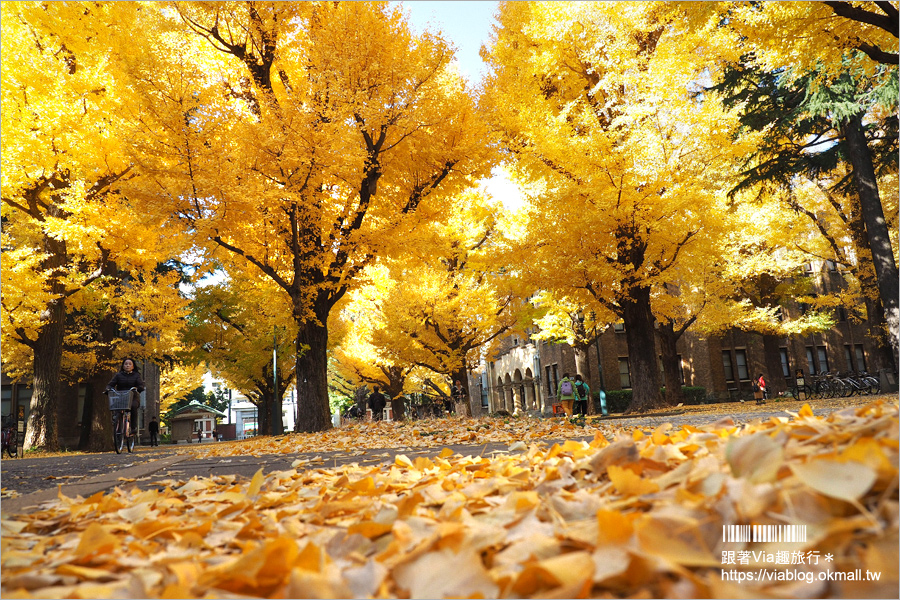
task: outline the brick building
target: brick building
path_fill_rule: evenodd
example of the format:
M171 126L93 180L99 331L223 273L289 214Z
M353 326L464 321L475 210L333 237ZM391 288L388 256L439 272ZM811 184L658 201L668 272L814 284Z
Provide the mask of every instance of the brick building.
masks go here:
M797 369L808 375L829 372L864 371L881 374L883 389L896 389L894 366L875 346L873 341L866 333L869 324L854 318L843 307L835 311L836 326L827 331L810 335L766 339L762 335L735 329L716 336L702 337L689 331L682 336L677 345L681 365L682 385L705 387L709 397L719 400L732 400L750 393L751 379L762 373L766 375L772 389L777 392L793 388ZM567 344L533 340L513 335L503 340L496 356L470 375L473 404L477 410L479 396L482 414L504 410L509 412L532 411L551 412L557 386L564 373L576 374L575 351ZM629 389L636 374L631 371L624 327L618 324L607 329L588 350L587 372L583 374L592 391ZM825 294L845 287L843 276L832 262L826 261L817 265L807 264L806 275L814 277L816 289ZM783 308L786 318L806 309L803 305L794 303Z

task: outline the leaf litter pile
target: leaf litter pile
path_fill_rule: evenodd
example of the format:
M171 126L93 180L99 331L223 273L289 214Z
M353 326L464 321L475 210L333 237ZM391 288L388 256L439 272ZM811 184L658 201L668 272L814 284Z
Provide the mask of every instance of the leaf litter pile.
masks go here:
M880 401L816 418L807 405L790 419L774 417L739 427L725 421L700 427L663 425L652 431L620 431L609 440L599 433L591 442L531 443L524 452L492 457L460 456L447 449L434 458L398 456L392 465L305 469L256 474L248 483L232 476L164 483L149 491L118 489L86 498L61 496L33 514L10 517L2 521L2 597L28 598L445 597L897 597L898 582L898 410L895 402ZM806 541L733 541L731 525L804 525Z

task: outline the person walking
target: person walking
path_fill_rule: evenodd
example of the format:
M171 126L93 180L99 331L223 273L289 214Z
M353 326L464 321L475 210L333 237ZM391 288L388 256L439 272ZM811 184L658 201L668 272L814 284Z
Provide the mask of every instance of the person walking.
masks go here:
M140 393L144 391L145 386L140 374L136 369L134 360L127 356L122 362L120 369L109 382L106 387L107 390L113 389L117 391L127 391L133 388L137 391L132 391L130 416L131 430L132 433L137 433L138 429L138 409L140 405Z
M148 425L148 430L150 438L150 446L158 446L158 439L159 425L157 421L156 417L153 417Z
M457 416L467 416L469 411L467 409L469 401L468 393L462 384L460 380L456 380L451 391L451 395Z
M759 390L759 394L757 398L757 404L763 403L763 401L768 399L767 383L762 373L760 373L756 382Z
M574 412L580 415L586 415L588 407L588 400L590 397L590 390L589 385L585 382L580 374L576 374L575 379L575 388L578 398L575 402Z
M573 416L573 407L574 403L577 398L577 393L575 389L575 380L571 379L569 373L565 372L557 387L557 397L567 417Z
M372 411L373 420L382 420L383 410L386 405L386 399L384 395L380 393L380 389L378 385L373 387L373 392L368 399L368 406Z

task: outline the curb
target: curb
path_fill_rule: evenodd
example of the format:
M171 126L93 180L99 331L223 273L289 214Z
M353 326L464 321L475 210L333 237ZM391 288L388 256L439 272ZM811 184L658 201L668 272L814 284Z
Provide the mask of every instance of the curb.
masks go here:
M105 491L122 484L119 478L132 479L140 479L192 457L188 455L177 455L171 457L151 461L77 482L60 484L57 489L48 489L36 491L22 496L4 499L0 508L4 517L13 515L33 512L39 509L42 504L57 499L60 493L68 497L88 497L98 492Z

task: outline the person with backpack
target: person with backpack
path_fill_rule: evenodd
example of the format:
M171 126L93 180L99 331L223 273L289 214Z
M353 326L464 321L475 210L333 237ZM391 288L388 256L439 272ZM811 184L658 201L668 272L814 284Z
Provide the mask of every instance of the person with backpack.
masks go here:
M571 417L573 413L573 407L574 403L577 398L577 393L575 389L575 380L571 379L569 373L565 372L558 385L556 396L562 407L566 416Z
M581 415L586 415L588 407L588 400L590 397L590 390L589 385L585 382L580 374L576 374L575 379L575 390L578 397L575 402L574 407L574 413Z

